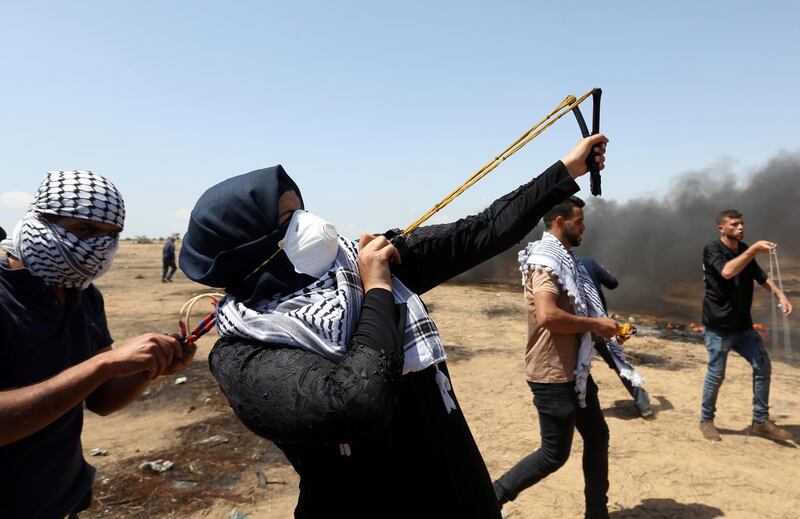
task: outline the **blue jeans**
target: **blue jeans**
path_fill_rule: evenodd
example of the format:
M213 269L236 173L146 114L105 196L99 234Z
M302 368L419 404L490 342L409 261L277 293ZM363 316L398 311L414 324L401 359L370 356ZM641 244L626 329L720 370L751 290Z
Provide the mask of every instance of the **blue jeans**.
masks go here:
M760 335L751 328L743 332L724 334L705 329L705 342L708 353L708 363L702 398L701 421L712 421L714 417L719 389L724 379L728 353L732 349L744 358L751 364L753 371L753 419L757 422L763 422L769 418L769 396L771 373L771 362Z

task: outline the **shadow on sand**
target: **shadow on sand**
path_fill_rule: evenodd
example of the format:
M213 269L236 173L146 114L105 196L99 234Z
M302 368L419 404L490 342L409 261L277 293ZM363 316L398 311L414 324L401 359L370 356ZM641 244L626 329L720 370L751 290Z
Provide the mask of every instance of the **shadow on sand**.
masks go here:
M616 511L609 514L612 519L635 518L658 519L712 519L725 516L724 512L716 507L695 503L684 504L671 499L645 499L638 505L631 509Z
M603 416L624 420L642 419L631 398L626 400L617 400L610 406L603 409ZM651 406L655 414L655 420L660 413L674 409L673 405L665 396L651 396Z
M742 429L738 430L734 429L717 428L718 432L723 436L731 435L732 436L752 436L756 438L762 439L765 441L771 441L782 446L792 448L796 448L798 446L788 441L777 440L773 440L752 434L750 424ZM798 440L798 433L800 433L800 425L780 425L781 428L791 433L796 441Z
M471 347L448 344L445 347L448 363L453 363L470 359L477 355L501 355L508 354L506 351L500 348L486 347Z
M625 354L634 366L645 366L655 368L662 370L675 371L679 371L691 366L691 363L680 358L676 358L660 355L630 350L626 350Z

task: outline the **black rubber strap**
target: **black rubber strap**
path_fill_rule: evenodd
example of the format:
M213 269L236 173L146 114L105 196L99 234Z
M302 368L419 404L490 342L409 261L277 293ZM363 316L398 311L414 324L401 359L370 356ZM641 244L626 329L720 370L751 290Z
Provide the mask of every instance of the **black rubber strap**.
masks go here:
M580 109L577 105L573 110L573 112L579 125L582 136L585 138L590 136L590 134L584 118Z

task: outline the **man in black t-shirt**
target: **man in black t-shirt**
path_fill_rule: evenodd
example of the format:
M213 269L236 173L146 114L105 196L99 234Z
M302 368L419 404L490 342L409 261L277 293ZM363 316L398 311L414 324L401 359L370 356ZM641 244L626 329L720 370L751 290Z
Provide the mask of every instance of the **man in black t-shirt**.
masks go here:
M721 211L716 219L721 238L710 243L704 248L703 259L705 294L703 305L703 323L705 327L705 341L708 352L708 366L703 390L700 429L706 439L717 441L721 438L713 423L719 389L723 381L728 353L732 349L746 359L753 367L753 433L775 440L790 440L793 436L769 420L769 395L771 372L771 362L760 335L754 330L750 312L753 294L753 281L758 282L776 298L782 311L788 315L792 312L792 306L786 297L754 260L757 253L767 253L776 247L775 243L760 240L749 247L741 241L744 235L744 225L741 213L731 209Z

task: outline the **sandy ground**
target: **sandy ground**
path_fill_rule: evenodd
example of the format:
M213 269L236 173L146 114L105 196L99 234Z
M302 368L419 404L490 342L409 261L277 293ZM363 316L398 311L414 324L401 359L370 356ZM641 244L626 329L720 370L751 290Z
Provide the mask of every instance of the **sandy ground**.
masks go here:
M639 335L626 344L627 351L646 379L657 415L651 422L638 417L631 400L614 373L598 358L593 371L610 431L610 507L613 518L800 518L800 450L795 442L781 444L747 434L751 417L751 370L744 360L732 354L718 404L717 422L724 440L716 444L703 440L697 427L706 352L702 345L665 340ZM157 381L137 403L105 419L87 412L83 437L86 456L98 469L94 504L85 517L229 518L235 510L252 518L291 518L299 480L276 447L245 430L234 417L207 370L205 358L215 337L201 339L197 359L186 374L188 382L176 386L174 376ZM424 296L446 344L454 386L493 479L538 446L538 422L523 375L525 324L521 295L508 287L444 285ZM176 331L177 311L184 300L205 290L177 273L173 284L160 284L160 245L125 242L111 272L98 283L105 296L111 330L119 344L136 335L151 331ZM577 434L568 464L506 506L513 519L582 517L582 442ZM775 361L772 382L772 417L800 439L799 368ZM176 465L164 474L149 474L137 469L142 460L168 459ZM108 450L108 456L88 457L94 447Z

